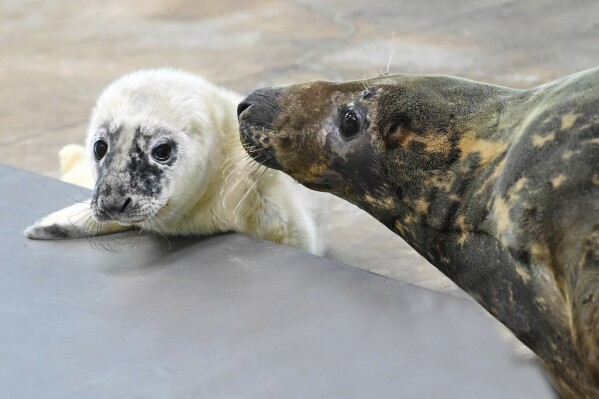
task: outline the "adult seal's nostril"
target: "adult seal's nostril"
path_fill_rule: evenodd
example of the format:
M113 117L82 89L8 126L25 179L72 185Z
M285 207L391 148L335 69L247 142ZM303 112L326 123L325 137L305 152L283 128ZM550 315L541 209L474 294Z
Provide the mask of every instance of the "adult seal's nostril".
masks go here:
M240 118L242 113L252 105L251 103L244 101L240 103L239 104L237 108L237 114L238 118Z

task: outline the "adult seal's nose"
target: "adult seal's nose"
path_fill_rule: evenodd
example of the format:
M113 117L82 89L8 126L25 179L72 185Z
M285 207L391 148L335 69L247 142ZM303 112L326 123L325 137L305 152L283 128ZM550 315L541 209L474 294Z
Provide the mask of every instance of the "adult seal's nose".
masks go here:
M237 111L238 120L240 118L242 113L248 108L252 105L248 100L249 97L245 99L245 100L238 104Z
M277 117L280 112L279 100L281 92L281 89L263 88L255 91L245 98L237 107L237 114L240 122L244 122L263 127L270 127L273 120Z

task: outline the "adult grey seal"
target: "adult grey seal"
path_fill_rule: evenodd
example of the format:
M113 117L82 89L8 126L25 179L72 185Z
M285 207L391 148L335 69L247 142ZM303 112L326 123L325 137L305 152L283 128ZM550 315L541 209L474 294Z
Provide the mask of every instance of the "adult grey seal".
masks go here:
M60 210L40 220L26 230L25 236L35 239L50 239L86 237L116 232L134 227L168 236L192 236L235 231L320 254L323 246L312 204L312 194L281 172L262 168L247 156L238 137L238 124L235 111L240 95L216 86L197 76L172 70L161 69L140 71L124 76L108 86L98 99L89 124L86 154L91 164L87 175L75 166L69 166L69 180L85 185L93 185L92 200ZM77 163L77 151L67 147L60 156L64 163Z
M254 91L238 107L242 139L252 157L269 167L286 172L308 188L331 192L361 207L402 238L489 311L540 357L557 389L566 398L599 398L599 170L599 67L528 90L518 90L453 77L396 75L343 83L315 82Z

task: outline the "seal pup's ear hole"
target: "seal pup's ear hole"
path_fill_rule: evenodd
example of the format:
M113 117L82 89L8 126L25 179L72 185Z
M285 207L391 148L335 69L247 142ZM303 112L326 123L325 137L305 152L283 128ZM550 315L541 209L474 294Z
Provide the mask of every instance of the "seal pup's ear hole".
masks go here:
M108 149L108 145L106 141L102 139L98 139L94 144L93 150L96 161L100 161L105 155Z
M165 162L169 160L171 156L172 152L172 148L169 144L163 143L165 144L160 144L153 148L152 152L152 156L156 161L161 162Z

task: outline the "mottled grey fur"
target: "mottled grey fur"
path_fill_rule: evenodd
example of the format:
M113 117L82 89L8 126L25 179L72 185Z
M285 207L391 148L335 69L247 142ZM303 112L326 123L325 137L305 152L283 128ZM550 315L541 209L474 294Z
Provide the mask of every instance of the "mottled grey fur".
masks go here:
M451 77L397 75L346 83L314 82L258 91L244 100L240 116L242 139L258 151L250 153L271 167L282 170L308 187L333 193L363 208L396 233L480 303L541 358L559 392L566 398L599 398L599 167L599 69L595 68L530 90L518 90ZM344 137L340 122L349 108L359 116L361 125L357 135Z

